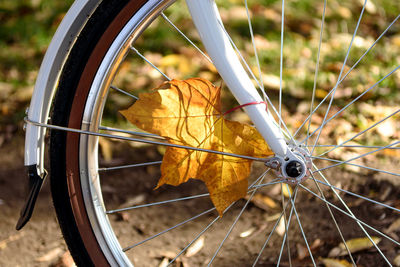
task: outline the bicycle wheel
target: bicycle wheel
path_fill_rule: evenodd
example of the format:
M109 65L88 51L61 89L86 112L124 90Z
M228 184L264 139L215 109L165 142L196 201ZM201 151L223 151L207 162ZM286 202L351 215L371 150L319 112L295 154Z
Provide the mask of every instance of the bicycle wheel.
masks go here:
M395 33L398 28L399 8L393 3L383 1L379 7L351 2L341 5L338 12L333 11L338 3L326 6L326 1L315 5L308 1L301 2L266 4L262 1L237 5L237 1L221 4L221 17L241 56L254 63L248 67L249 72L276 73L262 76L252 75L257 85L268 88L270 110L295 148L300 147L313 162L311 177L305 182L289 187L261 164L256 164L249 180L254 189L246 200L236 201L221 218L207 199L205 185L195 180L176 187L166 186L153 191L160 174L158 168L164 152L162 140L148 142L149 135L127 123L118 112L133 103L139 93L156 87L170 77L181 79L199 76L217 84L222 82L207 56L197 51L201 45L183 5L176 1L136 0L132 1L103 1L91 17L75 44L63 70L53 110L52 124L85 131L90 134L53 130L51 134L51 188L57 215L65 238L72 255L79 266L165 266L169 262L178 262L184 266L225 266L314 265L340 259L365 266L394 262L400 245L394 224L399 220L398 190L395 186L398 172L399 131L398 118L399 83ZM371 16L369 22L385 12L389 13L384 21L362 27L361 18ZM227 91L222 96L226 110L237 104ZM364 248L354 249L354 238L363 238ZM230 113L233 119L248 121L242 113ZM301 78L307 72L315 73L315 79ZM361 11L359 17L351 18L352 9ZM364 37L372 29L376 41ZM284 55L294 50L294 59L286 59ZM310 19L308 14L301 14L301 10L319 15ZM382 107L384 112L371 111L374 105ZM371 93L377 88L384 88L383 92ZM281 29L279 34L265 29ZM339 29L339 34L333 35L331 29ZM347 28L352 28L354 33L347 35ZM317 28L311 25L319 17ZM187 35L194 40L187 45ZM372 48L381 46L375 55ZM244 41L242 36L248 36L250 42ZM301 101L308 96L311 103ZM255 187L255 182L261 182L262 186ZM355 59L348 57L354 51ZM333 54L332 49L341 50Z

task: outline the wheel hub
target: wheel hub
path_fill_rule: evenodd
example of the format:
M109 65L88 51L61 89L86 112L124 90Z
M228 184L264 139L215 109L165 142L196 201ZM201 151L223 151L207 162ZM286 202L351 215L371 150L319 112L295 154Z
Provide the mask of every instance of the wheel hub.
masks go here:
M266 163L266 166L270 167L274 169L277 175L283 182L294 185L302 182L311 176L311 172L312 162L309 153L306 149L292 145L289 145L289 149L291 149L292 153L295 157L290 159L288 158L284 159L280 157L275 157Z

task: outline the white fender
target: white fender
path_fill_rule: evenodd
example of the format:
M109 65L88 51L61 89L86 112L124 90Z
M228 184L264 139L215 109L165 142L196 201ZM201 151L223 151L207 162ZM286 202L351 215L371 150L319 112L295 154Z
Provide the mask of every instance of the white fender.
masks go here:
M60 75L62 69L73 45L84 26L92 13L96 8L100 1L96 0L76 0L66 14L51 41L44 58L39 71L27 116L28 120L41 123L47 123L51 106L53 100ZM41 177L44 173L44 140L46 132L46 128L37 126L27 123L26 127L25 144L25 166L31 166L36 165L38 173Z

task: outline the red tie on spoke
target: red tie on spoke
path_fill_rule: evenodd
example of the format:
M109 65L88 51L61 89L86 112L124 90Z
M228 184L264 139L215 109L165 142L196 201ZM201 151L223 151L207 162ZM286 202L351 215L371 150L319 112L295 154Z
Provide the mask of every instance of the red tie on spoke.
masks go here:
M238 109L242 108L246 106L253 105L261 104L265 104L266 108L267 111L268 107L268 106L267 102L263 101L253 101L255 102L251 102L240 105L233 108L229 110L222 114L224 115L228 114Z

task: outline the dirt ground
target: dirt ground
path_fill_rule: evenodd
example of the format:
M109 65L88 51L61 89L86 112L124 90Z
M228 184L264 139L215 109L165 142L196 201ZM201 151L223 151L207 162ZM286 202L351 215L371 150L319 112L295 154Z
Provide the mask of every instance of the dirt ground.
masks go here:
M0 266L73 266L57 223L50 195L48 180L44 185L31 221L19 232L14 230L25 195L26 174L23 165L23 136L18 132L15 137L3 143L0 149ZM273 216L280 212L279 194L270 192L268 196L278 204L277 208L263 208L252 201L216 259L214 266L249 266L258 252L265 236L272 228L274 223ZM105 198L108 202L109 209L125 206L129 203L137 204L161 200L169 196L180 197L182 189L186 195L204 190L202 183L193 182L178 188L164 188L158 191L153 190L155 180L158 175L158 170L154 168L144 168L134 175L126 170L105 175ZM111 222L116 228L116 233L122 245L129 245L173 225L211 207L209 200L185 203L179 206L171 205L163 209L163 215L156 209L139 210L110 216ZM319 201L304 192L299 193L297 210L318 266L324 266L322 262L333 248L339 245L340 239L325 206ZM153 240L145 243L143 247L127 252L134 262L146 262L137 266L161 266L163 260L169 259L203 229L195 224L187 224L175 235L169 233L160 240ZM351 173L329 173L337 177L340 185L376 199L394 207L400 208L400 190L391 183L370 175L363 181L351 179ZM386 231L400 216L394 211L371 205L365 201L350 197L341 194L358 217L372 226L385 231L398 242L400 231L399 227L391 231ZM229 213L205 235L204 246L195 257L184 256L181 260L182 266L204 266L207 260L206 256L217 246L245 202L244 200L233 207L234 212ZM294 216L291 222L294 226L289 234L292 261L294 266L312 266L299 230ZM384 262L375 249L371 248L354 253L354 259L358 266L384 266ZM283 237L275 234L271 240L259 262L259 266L274 266ZM359 227L345 215L333 210L346 239L364 237ZM399 247L384 239L378 245L391 262L400 252ZM217 217L213 212L198 219L205 225ZM144 176L140 174L150 174L154 179L128 179L133 177ZM288 266L287 253L285 248L281 266ZM126 191L115 194L114 189L123 184ZM341 205L327 192L326 197L336 205ZM334 258L349 260L348 256L340 256ZM250 235L246 237L241 237L246 230ZM128 188L125 181L130 181ZM151 158L155 155L145 155Z

